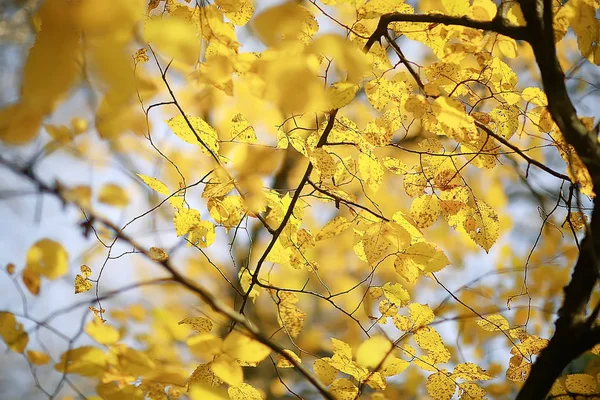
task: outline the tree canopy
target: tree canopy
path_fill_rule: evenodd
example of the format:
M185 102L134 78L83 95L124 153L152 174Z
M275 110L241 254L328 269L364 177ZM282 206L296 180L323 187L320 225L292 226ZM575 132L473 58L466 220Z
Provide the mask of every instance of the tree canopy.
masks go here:
M0 76L0 220L4 221L1 250L0 334L4 348L0 385L0 398L140 400L281 399L572 399L600 397L600 297L597 289L600 267L600 211L595 200L600 181L599 103L600 27L598 0L314 0L293 1L209 0L6 0L0 7L0 51L4 71Z

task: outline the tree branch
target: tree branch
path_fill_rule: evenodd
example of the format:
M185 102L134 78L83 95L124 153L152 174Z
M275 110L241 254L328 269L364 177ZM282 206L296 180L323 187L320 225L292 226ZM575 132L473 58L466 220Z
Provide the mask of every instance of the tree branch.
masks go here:
M370 50L374 43L378 41L387 34L388 25L393 22L404 22L425 23L449 25L460 26L498 33L512 38L516 40L528 40L527 29L524 27L509 25L504 19L497 17L490 21L483 21L475 20L465 16L461 17L457 17L438 14L414 14L392 13L381 16L377 27L364 46L365 51Z
M314 168L313 164L309 162L304 174L294 193L287 210L278 228L275 230L269 243L259 259L256 267L252 275L252 280L240 307L240 313L243 314L245 306L249 297L250 292L258 282L259 277L259 273L267 257L275 245L279 237L285 228L293 213L296 204L304 187L307 183ZM328 136L334 126L336 117L338 110L336 109L329 113L329 118L322 134L315 148L322 148L327 142Z
M496 134L489 128L483 124L476 121L475 123L477 127L484 131L484 132L512 150L524 159L530 164L535 166L545 171L551 175L566 181L571 182L571 179L566 175L553 170L544 164L530 157L522 151L519 147L514 145L507 140L501 136Z
M596 322L585 319L586 311L591 295L598 278L599 264L596 252L600 247L600 218L599 201L596 197L590 225L586 227L586 235L580 247L579 257L574 267L570 282L564 289L565 297L555 322L555 332L547 346L536 360L526 381L517 397L518 400L531 399L545 399L556 379L571 360L600 342L600 336L592 326ZM554 39L553 23L552 0L519 0L526 20L531 44L541 74L543 87L548 99L548 109L567 143L572 146L587 168L591 176L594 188L600 187L600 147L596 135L582 124L570 99L565 84L565 76L558 61Z

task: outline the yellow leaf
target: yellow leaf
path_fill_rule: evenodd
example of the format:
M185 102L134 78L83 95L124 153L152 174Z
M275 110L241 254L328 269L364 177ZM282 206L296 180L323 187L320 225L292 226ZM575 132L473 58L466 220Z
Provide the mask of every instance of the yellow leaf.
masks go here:
M336 164L334 159L324 148L318 148L309 152L311 162L316 170L319 174L319 181L326 181L332 178L336 171Z
M226 18L230 20L234 24L238 26L242 26L246 24L250 21L255 10L254 4L254 0L216 0L215 3L223 12Z
M232 119L231 140L243 143L255 143L257 140L256 134L254 128L250 125L248 121L242 114L238 113Z
M271 349L265 345L237 331L233 331L224 340L222 349L224 353L236 359L250 363L258 363L264 360L270 353Z
M227 391L228 391L229 397L230 400L262 400L263 398L259 391L251 385L244 383L236 386L230 386Z
M299 335L303 327L307 314L298 309L296 305L298 301L297 297L294 293L288 292L280 292L280 298L279 311L277 317L279 325L284 328L286 332L290 337L295 338Z
M390 80L382 77L369 81L365 86L365 93L369 101L377 111L382 111L387 106L398 107L405 102L408 97L408 91L404 81ZM400 74L397 79L401 78Z
M388 339L383 336L372 336L360 344L356 353L356 361L358 365L374 369L382 367L386 358L390 356L392 348L392 344L389 339Z
M441 96L436 98L432 105L433 112L438 120L443 124L454 129L469 128L473 128L473 118L467 115L464 110L464 107L457 99Z
M86 278L90 277L92 273L92 271L90 267L84 264L80 266L80 270L83 276Z
M134 55L134 60L136 64L139 63L145 63L149 61L149 58L147 54L147 50L144 46L143 48L138 49Z
M496 16L497 12L497 5L491 0L474 0L472 8L471 13L472 18L482 21L490 21Z
M97 317L85 326L85 332L93 339L100 344L109 345L116 343L120 338L120 333L117 329L110 325L106 323L98 317Z
M122 373L126 375L138 376L141 375L148 375L157 369L157 364L145 353L131 348L124 344L120 343L111 346L107 358L110 364L115 366Z
M421 271L428 272L436 272L442 269L450 263L444 252L431 243L423 242L419 242L413 244L400 255L397 257L403 259L403 262L410 262L415 264Z
M386 233L385 223L381 222L382 223L374 223L369 226L366 232L362 233L362 240L357 244L362 246L357 249L355 245L355 253L364 261L368 262L369 265L374 265L383 257L391 252L389 249L392 243L385 238L383 234ZM401 235L399 239L401 240L405 239L408 234L399 229L398 231ZM356 250L362 250L362 254ZM396 251L398 249L394 249L391 251Z
M222 167L218 167L212 175L211 179L206 185L202 195L203 199L204 198L220 197L225 195L234 188L232 178L228 174ZM223 200L223 202L227 202L227 199L234 199L230 196Z
M265 88L264 97L279 106L284 113L299 112L310 110L322 110L324 106L324 88L321 80L317 75L317 56L313 55L290 57L283 55L273 60L261 59L255 62L258 66L262 80L268 83ZM294 92L294 96L289 95Z
M378 17L382 15L395 12L408 13L413 13L414 10L403 0L370 0L365 4L358 9L357 13L359 19L370 19Z
M372 388L376 390L385 390L387 385L385 379L381 373L379 372L373 372L368 374L364 381L364 382Z
M405 107L406 111L410 112L417 118L422 117L430 111L430 105L426 99L423 95L412 95L411 93L405 103Z
M594 376L587 374L570 374L566 376L565 385L567 389L570 393L578 395L591 395L596 394L596 380Z
M211 367L212 370L217 377L226 383L232 386L236 386L243 383L243 372L242 368L236 360L236 359L226 354L221 354L212 362Z
M107 362L106 354L98 348L90 346L85 346L69 350L61 355L61 360L53 367L58 371L64 373L68 373L91 377L99 377L104 373Z
M201 248L209 247L213 243L216 236L215 227L210 221L202 220L189 232L188 240L193 244Z
M78 185L67 189L63 192L65 199L78 205L85 208L90 208L91 204L91 188L86 185Z
M388 282L382 286L383 292L386 298L392 303L401 307L403 307L409 303L410 297L408 291L402 287L402 285L398 283L393 284Z
M391 356L386 359L385 365L381 372L384 377L394 376L399 374L405 370L410 364L410 362L401 359L396 357Z
M86 265L81 265L80 268L81 274L77 274L75 278L75 294L85 292L90 290L93 286L91 282L86 279L91 276L92 272L91 269Z
M8 263L6 266L6 270L9 275L14 275L16 267L15 267L14 263Z
M16 103L0 109L0 140L5 143L11 145L22 145L34 139L38 135L44 115L41 115L41 111L32 111L26 108L26 105Z
M200 225L201 221L200 216L200 212L195 209L181 209L175 213L173 222L176 230L177 237L185 235Z
M476 322L481 328L487 331L507 330L509 328L509 324L507 320L502 315L498 314L492 314L494 315L485 316L484 319L478 319Z
M406 174L410 169L405 163L396 158L390 157L384 157L382 161L384 166L391 172L395 174L402 175Z
M299 4L290 1L274 7L269 8L254 18L254 25L257 32L262 41L269 46L274 45L283 40L290 40L299 39L307 43L318 30L318 24L312 12L307 8Z
M223 342L221 338L207 332L200 332L200 334L194 335L187 339L186 343L190 350L195 353L201 356L212 355L216 355L221 353L221 347Z
M89 399L91 400L106 399L123 400L127 399L130 400L144 400L144 391L139 387L128 384L120 385L115 381L103 382L102 381L96 385L95 390L99 396L98 399ZM118 378L123 379L119 376Z
M442 0L442 4L448 13L449 15L458 16L462 16L470 14L470 7L469 0Z
M68 127L64 125L57 126L55 125L50 125L48 124L44 126L47 133L51 136L53 140L59 143L63 143L65 144L71 142L74 136L72 131Z
M129 198L126 191L121 187L115 184L108 183L103 185L100 190L98 201L105 204L120 208L126 207L129 203Z
M67 273L68 269L68 254L61 244L50 239L41 239L34 244L28 251L26 257L26 268L30 268L33 272L38 273L52 280L56 279Z
M427 325L433 321L435 317L433 310L426 304L413 303L409 305L409 315L413 322L414 329Z
M480 380L488 380L493 378L489 375L476 364L467 362L456 365L452 374L452 378L458 378L471 381Z
M277 364L276 364L278 368L292 368L295 366L290 361L283 356L282 355L278 355L277 360ZM285 349L284 352L294 359L296 362L301 363L301 360L293 351Z
M50 360L50 356L45 353L38 351L28 350L26 354L27 354L27 357L32 364L37 365L43 365L47 364Z
M459 384L458 385L459 391L459 395L461 400L485 400L486 391L477 384L470 382L464 382Z
M321 360L328 362L330 365L338 370L351 376L358 380L364 379L369 373L367 368L360 366L353 362L352 357L352 349L348 344L338 339L332 338L333 349L334 355L330 358L324 358Z
M395 260L394 265L396 272L404 279L409 283L416 283L417 280L421 273L421 271L417 263L410 258L406 258L402 256L397 256Z
M191 17L195 22L199 23L199 31L206 40L212 43L216 43L219 45L228 47L232 51L237 52L240 45L236 40L235 27L233 24L224 21L222 10L218 9L216 4L206 5L202 7L198 7L193 10ZM184 7L187 13L189 11L189 7Z
M442 372L438 372L433 374L428 377L425 385L428 393L433 399L438 400L450 400L453 396L456 390L456 386L453 380L448 377Z
M393 322L396 327L397 328L402 331L406 332L410 331L413 327L413 323L410 318L407 317L402 315L393 315Z
M203 317L194 317L190 318L186 318L178 322L179 325L183 324L187 325L191 325L192 329L193 329L200 333L210 332L213 327L213 323L209 318Z
M202 382L197 382L190 386L189 394L190 396L190 400L230 400L230 397L225 389L211 386L210 383Z
M212 371L211 366L212 363L208 363L204 364L200 364L189 377L187 383L188 387L192 387L197 384L218 387L223 383L220 379L216 377Z
M547 106L548 104L547 98L545 93L540 89L536 87L526 87L522 92L522 96L525 101L532 103L538 106Z
M337 216L328 222L315 236L315 240L318 241L329 239L334 237L340 234L351 226L352 222L348 221L345 217L341 216Z
M219 149L219 141L217 131L200 117L190 116L184 117L180 115L166 121L168 125L176 135L186 142L192 144L199 146L201 151L206 154L217 156Z
M0 334L9 349L18 353L23 353L26 346L27 346L29 339L28 334L23 329L23 325L17 321L15 317L12 313L4 311L0 311Z
M490 248L491 248L498 238L500 225L498 216L494 209L482 201L476 200L472 215L474 219L474 223L472 227L465 226L465 229L473 240L476 243L488 253Z
M407 173L404 177L403 185L406 193L412 197L423 194L425 190L430 184L426 178L423 173L418 172L416 173Z
M340 378L333 382L330 388L330 392L336 400L354 400L358 395L358 388L349 380L344 378Z
M428 354L433 364L449 362L451 355L449 351L444 345L441 337L437 331L427 325L414 331L414 338L419 347L428 352Z
M578 48L581 54L591 62L600 65L600 58L597 57L598 41L600 35L600 31L598 27L598 20L596 16L596 11L597 7L596 3L590 0L575 0L567 4L567 8L571 11L569 15L572 29L577 37Z
M489 114L490 117L493 122L496 129L496 133L508 140L512 137L519 127L520 123L519 121L520 111L519 107L512 105L502 105L492 110Z
M30 293L37 296L40 292L41 280L41 276L39 272L35 272L33 268L27 266L23 269L22 276L23 282Z
M417 226L422 229L429 227L435 222L441 213L441 209L438 197L434 195L424 195L414 199L410 208L410 213Z
M336 378L338 374L338 370L326 362L321 359L317 359L314 363L313 369L318 379L326 385L330 385Z
M169 259L169 257L167 253L162 249L157 247L151 247L148 251L150 257L153 261L158 262L163 262Z
M360 49L356 43L348 40L341 36L332 34L325 34L318 37L311 43L307 49L308 52L325 56L333 60L339 72L345 75L348 82L359 83L365 75L371 71L369 57Z
M325 95L326 97L327 110L339 109L349 104L355 97L359 89L359 85L351 82L336 82L326 89Z
M144 32L146 40L154 46L160 52L165 54L169 58L173 58L189 65L195 64L198 60L200 49L200 43L197 37L197 30L193 21L183 17L163 15L155 15L146 20L144 27Z
M137 174L149 187L158 193L162 194L169 197L170 193L168 187L161 181L155 178L148 176L140 174Z
M372 158L374 157L361 152L358 158L358 173L360 178L364 180L365 183L372 193L377 192L383 180L383 169L381 165L376 158Z

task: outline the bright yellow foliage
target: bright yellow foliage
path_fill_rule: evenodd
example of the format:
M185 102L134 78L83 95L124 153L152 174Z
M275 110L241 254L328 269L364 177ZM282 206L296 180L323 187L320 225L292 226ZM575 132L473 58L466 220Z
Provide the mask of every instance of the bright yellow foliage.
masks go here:
M33 386L48 397L118 400L324 398L339 400L425 398L440 400L513 398L546 353L558 351L549 342L565 320L573 344L595 345L597 335L581 339L580 330L599 330L587 316L596 316L600 296L592 282L597 273L573 273L573 265L593 265L599 158L597 68L600 64L599 0L541 1L443 0L325 0L261 2L254 0L37 0L5 0L0 7L0 152L2 219L3 290L0 325L11 382L26 382L18 373L34 375L23 387L8 385L9 397L33 396ZM600 396L598 345L561 367L550 396ZM569 293L590 304L562 303ZM588 292L568 289L571 280Z

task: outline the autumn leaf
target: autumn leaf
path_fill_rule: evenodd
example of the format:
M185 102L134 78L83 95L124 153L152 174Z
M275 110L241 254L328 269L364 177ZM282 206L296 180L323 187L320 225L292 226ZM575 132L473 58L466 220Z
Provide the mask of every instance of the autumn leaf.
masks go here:
M119 340L121 336L119 331L114 327L104 321L98 317L97 317L85 326L85 332L98 343L106 345L110 345L115 343Z
M5 311L0 311L0 334L9 349L18 353L23 353L29 341L29 336L24 330L22 324L18 322L13 314Z
M50 356L47 354L43 352L32 350L27 350L27 357L30 362L35 365L43 365L48 364L50 360Z
M38 241L31 246L27 253L26 260L26 268L51 280L56 279L67 273L68 267L68 253L61 244L53 240L45 238Z
M94 286L92 284L87 278L91 277L92 271L87 265L81 265L80 269L81 273L76 275L75 280L75 294L76 294L88 291Z

